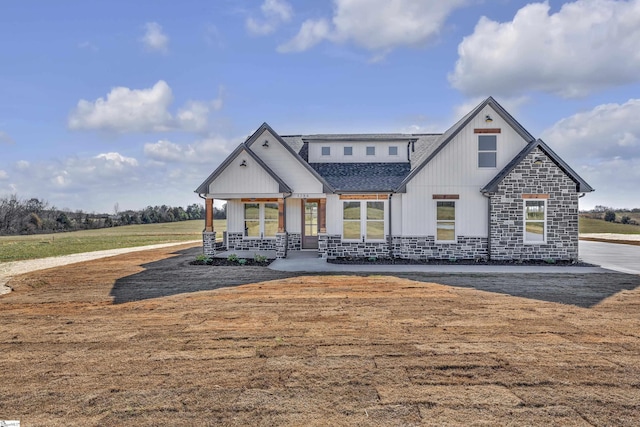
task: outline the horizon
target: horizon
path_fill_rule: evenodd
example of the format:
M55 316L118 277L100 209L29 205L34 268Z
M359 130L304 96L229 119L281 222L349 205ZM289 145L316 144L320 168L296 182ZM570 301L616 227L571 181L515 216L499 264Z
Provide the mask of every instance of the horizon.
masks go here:
M442 133L488 96L493 96L526 130L546 143L596 190L579 200L581 212L599 205L631 210L640 180L640 76L640 0L589 0L540 2L455 0L451 2L398 0L347 1L253 0L239 4L231 0L141 3L118 0L67 5L44 1L3 3L0 18L0 54L4 60L0 86L0 197L38 198L73 211L110 212L115 204L128 211L161 204L184 207L201 201L193 190L241 143L265 121L280 135L344 133Z

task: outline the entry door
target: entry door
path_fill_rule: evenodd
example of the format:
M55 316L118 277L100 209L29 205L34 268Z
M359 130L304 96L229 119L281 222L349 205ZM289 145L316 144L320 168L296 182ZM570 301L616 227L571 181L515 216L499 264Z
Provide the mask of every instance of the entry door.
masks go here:
M303 223L302 249L318 249L318 209L319 201L314 201L304 200Z

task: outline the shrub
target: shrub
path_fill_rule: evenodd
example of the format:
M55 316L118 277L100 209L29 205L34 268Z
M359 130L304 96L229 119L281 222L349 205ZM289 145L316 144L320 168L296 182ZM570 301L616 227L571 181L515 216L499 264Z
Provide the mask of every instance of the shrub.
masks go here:
M233 262L238 262L239 259L237 255L235 254L230 254L227 258L228 261Z
M626 215L621 217L621 223L624 224L630 224L631 220L630 216L626 216Z
M604 220L610 222L615 222L616 216L615 212L609 210L605 212L604 216Z
M371 256L367 258L369 262L375 262L377 261L377 257L373 256Z
M267 256L262 255L258 254L257 253L254 257L254 261L259 263L263 263L267 261Z
M237 260L238 264L243 265L245 265L247 262L247 260L243 258L244 259L239 259Z
M556 263L555 259L551 258L546 258L548 259L544 259L544 262L548 264L554 264Z

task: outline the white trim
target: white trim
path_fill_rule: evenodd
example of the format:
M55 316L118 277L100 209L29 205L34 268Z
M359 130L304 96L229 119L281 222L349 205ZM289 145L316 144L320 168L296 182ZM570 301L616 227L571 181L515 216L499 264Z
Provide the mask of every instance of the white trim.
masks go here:
M271 239L275 239L278 233L276 228L276 233L272 236L265 236L265 222L275 222L278 226L278 218L265 221L265 204L275 204L277 208L279 203L275 202L257 202L242 202L242 221L243 231L242 229L243 240L254 240ZM246 214L246 204L257 204L259 209L258 214L258 219L250 219L250 221L257 221L259 224L259 236L247 236L246 233L247 230L245 226L247 221Z
M435 243L440 243L444 244L457 243L457 215L458 217L457 208L457 200L451 199L435 200L435 201L435 221L436 225L435 230ZM438 240L438 224L441 222L451 222L451 220L438 220L438 203L453 203L454 207L454 217L453 221L454 225L454 240Z
M537 245L546 244L547 242L548 227L547 222L547 212L548 206L547 199L523 199L523 244L528 245ZM544 220L527 220L527 202L543 202L544 216ZM543 223L543 241L527 241L527 232L526 230L527 222L538 223Z
M498 150L499 144L500 134L496 133L492 133L490 134L477 134L476 141L476 165L477 169L483 170L492 169L497 169L498 161ZM481 136L494 136L496 139L496 150L480 150L479 143ZM495 166L480 166L480 153L495 153Z
M342 200L340 205L342 213L341 236L342 241L347 243L351 242L380 243L386 242L386 238L388 230L388 200L366 199L360 200ZM369 221L366 216L367 212L367 203L372 202L382 202L384 211L382 220L369 220L383 223L383 237L380 239L371 239L367 238L367 224ZM345 203L352 203L354 202L359 203L360 213L360 218L357 220L344 220L344 207ZM360 234L357 239L345 238L344 233L344 226L345 222L358 222L360 225Z

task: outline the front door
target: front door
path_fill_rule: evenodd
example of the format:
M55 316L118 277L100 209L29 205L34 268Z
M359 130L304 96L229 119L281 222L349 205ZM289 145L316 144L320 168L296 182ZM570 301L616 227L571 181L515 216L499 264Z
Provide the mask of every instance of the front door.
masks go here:
M302 249L318 249L318 208L319 202L317 201L304 200L303 220Z

